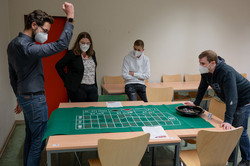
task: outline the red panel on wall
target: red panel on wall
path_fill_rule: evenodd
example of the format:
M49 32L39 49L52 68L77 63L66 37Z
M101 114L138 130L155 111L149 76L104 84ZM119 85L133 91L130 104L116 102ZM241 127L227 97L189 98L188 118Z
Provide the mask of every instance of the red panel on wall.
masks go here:
M43 58L43 65L45 81L45 88L46 98L48 107L48 111L49 117L53 110L54 110L58 108L60 102L67 102L68 100L67 93L65 88L63 82L59 76L55 68L55 65L59 59L60 59L65 55L66 51L65 49L64 51L49 57ZM61 33L63 30L66 21L66 17L52 17L54 18L54 22L51 27L46 43L54 42L59 38Z

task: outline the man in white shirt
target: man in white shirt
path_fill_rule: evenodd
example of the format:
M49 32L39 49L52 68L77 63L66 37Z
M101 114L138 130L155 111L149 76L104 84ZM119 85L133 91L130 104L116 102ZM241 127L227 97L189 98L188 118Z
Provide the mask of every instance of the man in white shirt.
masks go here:
M144 55L144 42L141 40L136 40L134 43L133 49L124 59L122 69L122 75L125 80L125 92L128 96L130 101L134 101L138 100L136 94L138 94L143 101L147 103L146 91L145 80L149 79L150 75L150 64L149 59L148 57Z

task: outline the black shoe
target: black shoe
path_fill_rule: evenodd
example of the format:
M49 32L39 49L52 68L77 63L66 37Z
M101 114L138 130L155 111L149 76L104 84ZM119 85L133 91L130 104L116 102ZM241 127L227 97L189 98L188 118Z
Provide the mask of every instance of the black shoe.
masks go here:
M250 166L250 161L245 160L241 160L241 162L237 165L240 166Z

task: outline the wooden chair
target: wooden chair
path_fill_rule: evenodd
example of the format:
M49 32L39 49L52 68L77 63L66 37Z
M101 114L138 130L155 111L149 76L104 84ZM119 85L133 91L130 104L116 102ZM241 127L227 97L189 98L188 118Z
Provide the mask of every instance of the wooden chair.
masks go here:
M146 89L146 93L148 101L149 102L153 102L168 101L172 101L173 99L173 93L174 91L172 87L162 88L153 88L147 87Z
M98 151L99 159L88 159L90 166L138 166L144 154L147 147L149 141L150 135L151 134L147 133L140 136L126 139L100 139L98 142Z
M123 77L121 76L104 76L104 84L121 84L125 83L125 81Z
M217 117L224 121L225 114L226 110L226 104L221 101L219 101L219 100L215 98L211 98L209 105L209 112L211 113Z
M175 75L162 75L162 81L163 83L170 82L182 82L181 74L177 74ZM190 100L190 97L186 95L182 95L184 94L180 92L174 92L174 101L185 101Z
M201 75L199 74L185 74L184 77L184 81L188 82L195 81L200 81L201 79Z
M199 74L185 74L184 77L184 79L186 82L199 81L201 80L201 75ZM203 100L206 100L206 103L208 99L209 101L213 95L212 93L212 96L208 94L205 94L203 98ZM197 94L197 92L189 92L190 99L191 98L196 98ZM207 103L206 105L207 108Z
M209 104L209 112L216 116L217 117L224 121L225 111L226 111L226 107L225 103L224 103L213 97L212 97ZM196 139L184 139L185 143L185 146L187 146L187 143L192 144L196 144Z
M162 82L182 82L181 74L177 74L175 75L162 75Z
M200 81L201 79L201 75L199 74L185 74L184 76L184 80L185 82ZM197 94L197 92L189 92L188 95L190 98L196 98Z
M98 98L98 102L115 101L127 101L127 95L99 95Z
M241 73L241 75L245 77L246 79L247 77L247 73Z
M242 127L238 127L231 130L230 130L208 131L204 130L199 131L197 137L197 149L193 150L184 150L180 152L180 157L183 163L187 166L221 166L226 165L227 162L232 152L236 146L242 133L243 129Z

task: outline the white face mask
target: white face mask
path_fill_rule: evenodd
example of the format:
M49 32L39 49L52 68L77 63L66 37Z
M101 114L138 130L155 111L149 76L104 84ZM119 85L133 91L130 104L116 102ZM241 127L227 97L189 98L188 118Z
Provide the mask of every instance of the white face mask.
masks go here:
M48 34L43 32L40 32L40 29L39 32L36 34L34 39L36 39L34 40L40 43L45 43L43 42L47 41L48 37Z
M80 47L81 50L86 53L88 50L90 46L89 44L81 44Z
M139 57L141 56L141 52L137 51L134 50L134 56L138 58Z
M201 74L209 73L209 69L207 68L209 66L210 64L210 62L207 66L207 67L206 67L200 65L199 70Z

